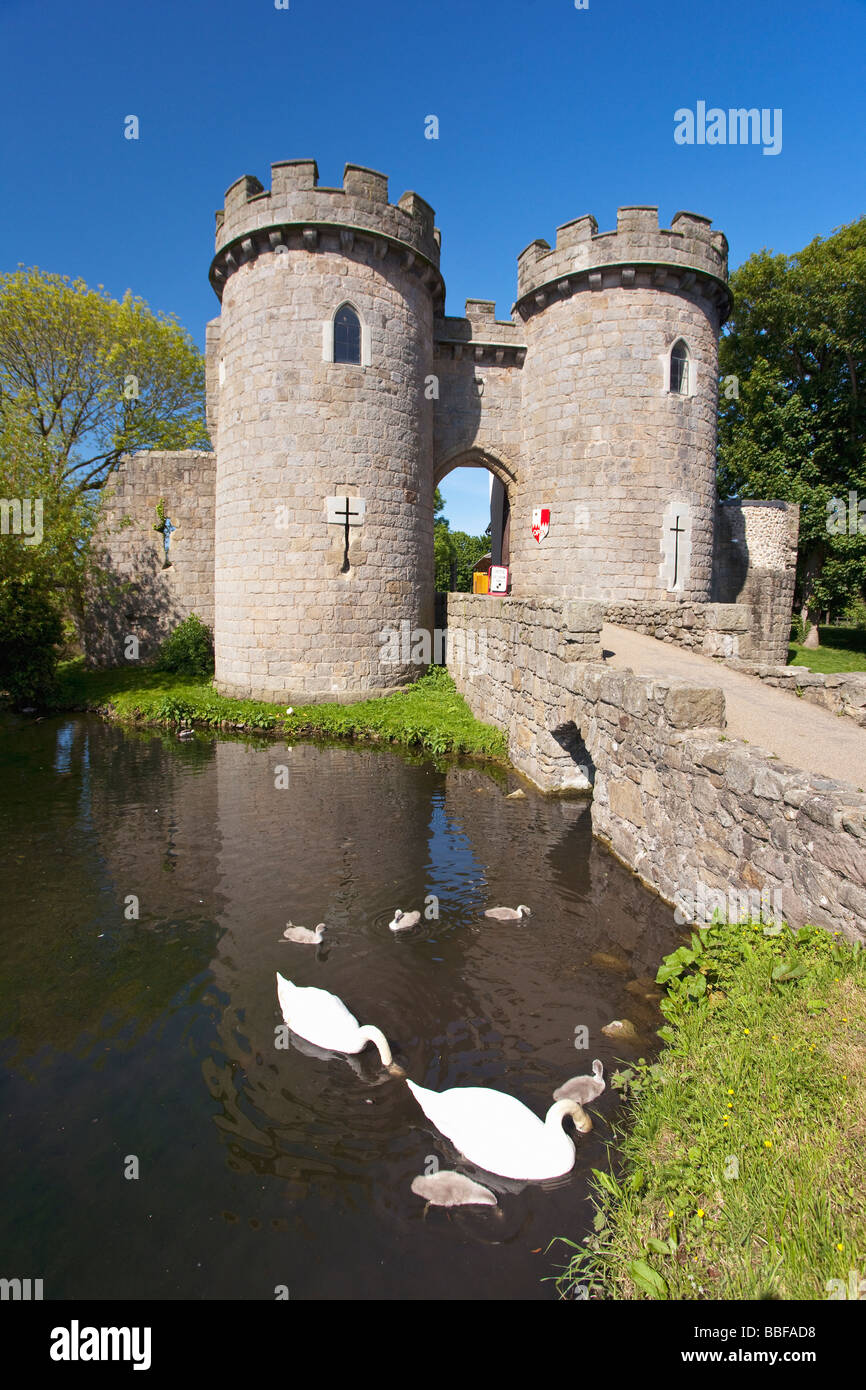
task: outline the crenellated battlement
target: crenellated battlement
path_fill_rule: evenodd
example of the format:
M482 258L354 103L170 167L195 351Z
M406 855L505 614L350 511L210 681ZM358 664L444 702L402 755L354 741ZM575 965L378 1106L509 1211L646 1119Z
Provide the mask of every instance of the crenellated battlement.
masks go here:
M463 317L449 316L437 318L434 327L435 336L447 340L477 341L491 343L523 343L522 325L511 318L504 320L496 319L496 302L468 298L465 302L465 313Z
M554 248L541 238L530 243L518 256L518 310L524 318L536 308L543 308L547 299L577 289L580 277L587 277L591 289L618 282L628 286L645 282L664 289L691 288L699 277L703 277L708 295L726 315L730 299L726 289L728 243L723 233L712 230L711 220L691 212L677 212L669 228L659 228L657 206L629 206L618 209L616 230L599 233L596 219L589 214L558 226Z
M384 237L420 255L438 268L441 236L434 224L434 209L415 192L405 192L395 205L388 201L388 176L361 166L346 164L342 188L319 187L317 163L313 160L289 160L271 165L271 188L266 190L258 178L247 174L237 180L226 190L224 207L216 212L215 251L219 254L241 239L287 226L308 226L313 231L330 223L350 234L352 229Z
M526 351L523 323L496 319L496 302L468 298L465 302L465 317L441 316L434 319L434 342L436 355L449 357L455 360L473 360L479 364L503 366L522 365Z

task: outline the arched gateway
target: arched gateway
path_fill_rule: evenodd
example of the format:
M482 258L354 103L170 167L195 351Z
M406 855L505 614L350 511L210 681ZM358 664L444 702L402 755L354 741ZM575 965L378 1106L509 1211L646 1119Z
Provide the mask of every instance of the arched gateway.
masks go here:
M476 444L466 448L456 447L449 456L437 460L434 466L434 487L438 487L453 472L461 468L473 468L487 471L491 480L489 508L490 522L490 552L492 565L510 567L511 516L514 509L518 488L517 466L509 460L497 456L491 449Z

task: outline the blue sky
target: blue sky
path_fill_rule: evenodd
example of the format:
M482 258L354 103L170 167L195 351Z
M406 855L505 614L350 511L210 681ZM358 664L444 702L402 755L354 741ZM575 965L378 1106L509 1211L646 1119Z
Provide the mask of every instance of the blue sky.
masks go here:
M129 5L112 0L0 0L0 196L0 271L22 263L81 277L118 295L130 287L156 308L175 312L200 345L217 304L207 281L215 210L233 179L251 172L268 184L270 162L293 157L316 157L323 184L339 184L346 161L387 172L393 201L411 187L433 204L442 233L448 312L461 313L466 296L496 299L499 317L507 317L516 292L516 254L536 236L552 240L557 225L591 211L603 231L614 226L618 204L658 204L663 226L682 208L709 215L730 239L732 268L762 245L788 253L864 213L866 0L731 0L726 4L661 4L656 0L593 0L581 11L569 0L291 0L287 11L270 0L162 0ZM680 146L674 143L674 111L702 101L709 106L783 109L783 147L776 157L752 146ZM485 525L487 478L464 471L451 475L445 489L452 526L476 531ZM123 139L124 116L140 117L140 140ZM438 141L424 139L425 116L441 121Z

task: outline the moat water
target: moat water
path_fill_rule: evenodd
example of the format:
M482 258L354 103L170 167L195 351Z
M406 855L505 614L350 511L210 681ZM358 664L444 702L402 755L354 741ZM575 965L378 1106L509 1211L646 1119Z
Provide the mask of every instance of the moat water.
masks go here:
M678 936L672 915L592 839L588 802L528 796L508 802L518 779L474 764L425 760L387 750L267 743L199 734L188 744L154 731L128 732L84 716L35 723L9 719L0 731L0 853L4 862L0 938L0 1084L2 1088L0 1274L43 1279L45 1299L271 1299L282 1285L292 1299L554 1299L552 1277L570 1253L554 1237L580 1241L591 1226L587 1182L592 1166L603 1166L621 1100L610 1087L592 1107L596 1128L578 1143L571 1174L551 1184L499 1184L498 1208L430 1209L410 1191L411 1179L432 1166L455 1167L449 1145L434 1134L404 1083L383 1073L373 1048L354 1061L276 1048L275 972L337 993L362 1022L380 1026L409 1077L430 1088L486 1084L510 1092L543 1116L555 1087L601 1058L608 1078L619 1060L650 1053L659 1021L649 979ZM387 929L395 908L416 909L433 894L441 915L404 940ZM287 920L330 928L319 949L280 941ZM485 906L530 904L529 922L503 925L481 919ZM604 1024L627 1016L645 1039L632 1046L601 1035ZM588 1050L574 1046L587 1028Z

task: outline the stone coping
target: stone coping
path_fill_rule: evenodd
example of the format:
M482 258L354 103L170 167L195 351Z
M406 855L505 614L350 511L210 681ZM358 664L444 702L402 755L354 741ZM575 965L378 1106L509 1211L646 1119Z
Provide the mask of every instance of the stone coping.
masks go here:
M774 665L729 658L727 664L732 668L756 677L768 685L787 691L838 714L853 718L866 728L866 671L827 673L813 672L808 667L793 665Z

